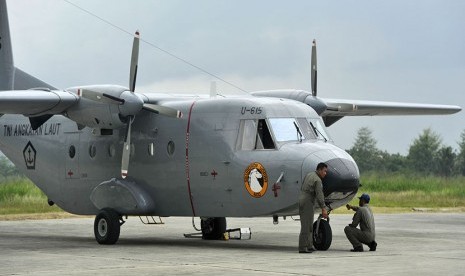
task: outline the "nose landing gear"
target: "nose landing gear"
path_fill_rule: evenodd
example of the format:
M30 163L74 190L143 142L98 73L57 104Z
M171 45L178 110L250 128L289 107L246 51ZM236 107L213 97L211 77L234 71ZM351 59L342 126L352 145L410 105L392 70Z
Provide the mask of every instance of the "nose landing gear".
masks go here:
M332 242L332 231L329 222L329 217L326 219L323 218L321 214L320 215L313 225L313 246L318 250L323 250L323 251L327 250L330 246Z
M223 235L226 231L226 219L223 217L215 217L211 218L202 218L201 221L201 226L202 238L208 240L214 240L221 239Z

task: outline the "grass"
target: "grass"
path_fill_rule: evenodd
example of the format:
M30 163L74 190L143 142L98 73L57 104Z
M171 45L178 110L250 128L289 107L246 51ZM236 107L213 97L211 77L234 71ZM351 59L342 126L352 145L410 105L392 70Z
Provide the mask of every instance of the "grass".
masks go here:
M372 200L370 204L374 206L385 207L401 207L412 208L416 207L427 208L456 208L465 207L465 177L456 177L448 178L431 176L427 177L423 176L415 176L388 174L373 174L362 175L361 180L362 186L358 192L370 193Z
M22 177L15 177L11 178L7 178L0 183L0 215L11 214L40 213L45 213L60 212L61 210L59 207L55 206L50 207L47 202L47 198L40 189L35 186L29 179Z
M449 210L462 212L465 211L465 177L454 177L450 178L414 176L390 174L369 173L361 176L361 180L362 186L359 190L359 195L362 193L369 193L372 199L370 204L376 212L390 213L393 212L410 212L414 208L424 208L420 210L435 211ZM0 219L8 219L8 215L20 218L24 216L19 214L44 214L51 217L61 217L65 214L59 207L55 206L50 207L47 203L47 197L29 179L22 177L5 178L0 181ZM344 208L340 208L334 213L351 213ZM354 205L358 205L358 199L355 198L350 204Z

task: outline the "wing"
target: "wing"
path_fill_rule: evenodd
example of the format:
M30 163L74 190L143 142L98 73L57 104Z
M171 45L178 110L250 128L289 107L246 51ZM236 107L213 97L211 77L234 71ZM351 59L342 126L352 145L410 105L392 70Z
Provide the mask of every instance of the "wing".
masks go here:
M323 99L327 106L327 109L320 115L325 116L365 116L388 115L429 115L452 114L460 111L461 107L453 105L422 104L416 103L391 102L377 101L350 100L334 99Z
M12 90L8 91L0 91L0 114L22 114L29 117L34 117L49 114L60 114L78 101L77 95L64 91L31 90Z
M11 90L9 91L0 91L0 114L22 114L29 117L30 122L33 129L37 129L39 127L55 114L61 114L70 107L76 104L79 100L77 95L64 91L34 90Z
M403 115L431 115L452 114L461 111L461 107L454 105L425 104L417 103L392 102L359 100L337 99L330 99L320 98L311 94L312 93L302 90L294 90L288 89L286 90L272 90L251 92L252 95L260 97L273 97L290 99L302 102L313 108L318 114L322 116L326 126L330 126L337 121L346 116L370 116Z
M418 103L391 102L377 101L351 100L341 99L320 99L325 102L327 107L325 111L323 111L321 115L325 122L326 126L329 126L340 119L345 116L378 116L401 115L443 115L456 113L461 111L461 107L453 105L424 104Z

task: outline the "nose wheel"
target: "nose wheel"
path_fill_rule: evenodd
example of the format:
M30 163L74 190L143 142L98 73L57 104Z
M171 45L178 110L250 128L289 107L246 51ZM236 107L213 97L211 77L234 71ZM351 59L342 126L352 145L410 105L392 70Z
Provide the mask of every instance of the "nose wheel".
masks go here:
M327 220L325 219L320 215L313 225L313 244L316 249L324 251L328 249L330 246L332 242L332 231L329 222L329 217Z
M202 238L206 240L214 240L221 239L226 231L226 219L223 217L214 217L212 218L202 218L201 220L201 224Z

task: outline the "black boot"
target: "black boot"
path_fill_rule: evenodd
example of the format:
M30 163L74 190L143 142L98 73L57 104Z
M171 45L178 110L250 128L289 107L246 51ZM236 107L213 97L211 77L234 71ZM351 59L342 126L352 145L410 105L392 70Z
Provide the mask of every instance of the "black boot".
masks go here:
M363 252L364 250L363 251L363 246L356 246L358 247L354 247L354 249L349 250L352 252Z
M368 245L370 249L370 251L376 251L377 245L376 241L371 242L369 245Z

